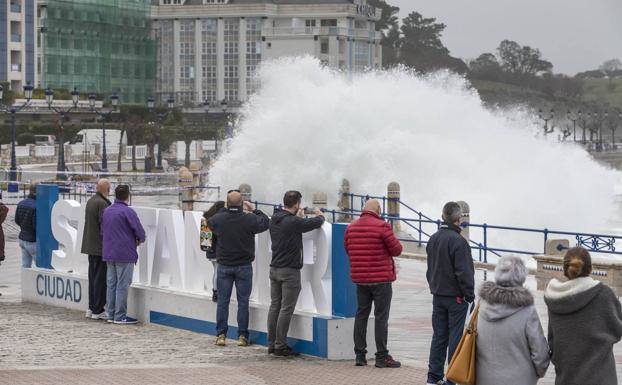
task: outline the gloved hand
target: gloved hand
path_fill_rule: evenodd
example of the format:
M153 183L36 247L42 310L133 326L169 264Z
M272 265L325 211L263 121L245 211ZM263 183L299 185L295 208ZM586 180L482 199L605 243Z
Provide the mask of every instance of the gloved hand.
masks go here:
M470 297L465 297L465 301L470 304L472 304L474 302L475 298L474 296L468 296Z
M4 261L5 260L5 256L4 255L0 255L0 262Z

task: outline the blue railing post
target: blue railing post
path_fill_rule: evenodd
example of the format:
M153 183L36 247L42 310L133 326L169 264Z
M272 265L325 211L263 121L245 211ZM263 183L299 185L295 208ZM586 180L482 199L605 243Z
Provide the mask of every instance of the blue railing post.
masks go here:
M544 241L543 250L543 254L547 253L546 252L546 245L548 238L548 233L549 231L546 227L543 231L544 235Z
M487 244L487 225L485 222L483 225L483 233L484 251L484 263L488 263L487 258L487 253L488 249Z
M420 212L418 214L419 221L418 226L418 233L419 247L421 247L422 243L422 224L421 219L422 221L422 216Z

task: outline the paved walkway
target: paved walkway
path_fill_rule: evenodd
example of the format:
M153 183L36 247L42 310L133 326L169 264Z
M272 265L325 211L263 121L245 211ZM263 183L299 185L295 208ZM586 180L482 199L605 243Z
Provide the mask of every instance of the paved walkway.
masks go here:
M410 260L399 260L399 279L395 285L389 335L391 353L405 365L399 369L356 368L352 361L332 362L308 357L285 359L268 356L264 347L256 346L239 348L233 344L224 348L215 347L211 336L155 325L118 326L85 319L83 313L35 304L20 303L19 251L13 235L8 234L7 251L7 262L0 267L0 338L0 384L143 384L271 384L276 383L299 384L424 384L427 365L428 349L431 337L431 300L425 280L425 264ZM536 293L537 305L546 330L546 313L541 293ZM617 344L616 350L619 372L622 379L622 344ZM552 385L554 370L550 368L547 377L539 384ZM476 279L481 283L484 279L484 273L479 271ZM534 289L535 283L532 277L527 284Z

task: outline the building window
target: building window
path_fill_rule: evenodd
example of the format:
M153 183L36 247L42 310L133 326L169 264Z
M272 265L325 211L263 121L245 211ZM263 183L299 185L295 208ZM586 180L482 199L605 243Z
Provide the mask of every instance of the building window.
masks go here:
M158 69L160 76L158 76L157 91L159 95L167 94L173 91L174 87L175 70L173 65L174 61L174 33L173 20L160 20L156 29L156 34L160 41L160 53L158 63L159 68Z
M336 27L337 25L337 19L322 19L321 22L321 26L324 27Z
M357 41L353 44L355 44L354 66L355 70L361 71L366 69L370 67L370 46L368 42L364 41Z
M355 28L358 29L367 29L367 21L361 20L355 20Z
M216 53L217 35L217 19L205 19L201 21L201 51L202 71L201 75L202 83L202 101L213 103L217 100L217 57Z
M261 38L262 20L258 18L247 18L246 37L246 78L247 96L255 92L259 88L259 83L256 74L256 70L260 63L261 59L261 47L262 43Z
M323 54L328 54L329 52L329 44L328 40L321 40L320 53Z
M180 78L180 93L177 98L182 104L187 103L193 104L196 102L195 97L195 20L179 20L179 60L180 70L179 74Z
M306 20L305 21L305 26L308 27L316 27L316 20L314 19L308 19Z
M225 100L230 101L238 101L239 81L238 67L239 65L239 27L240 21L236 18L228 18L224 20L224 88Z

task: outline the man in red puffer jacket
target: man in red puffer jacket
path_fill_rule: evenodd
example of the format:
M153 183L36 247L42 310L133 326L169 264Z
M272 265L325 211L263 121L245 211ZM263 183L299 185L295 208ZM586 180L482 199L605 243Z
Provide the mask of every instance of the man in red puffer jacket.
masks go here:
M344 242L345 248L350 260L351 279L357 286L357 297L358 307L354 327L354 339L356 359L356 366L363 366L367 365L366 355L367 351L366 334L368 320L373 302L374 305L376 353L375 366L381 368L389 367L396 368L401 366L400 362L394 360L388 353L387 347L389 314L392 295L392 283L396 278L395 267L393 257L399 256L402 251L402 245L394 235L391 225L380 217L380 203L376 200L368 200L365 205L364 210L360 218L349 225L345 233Z

